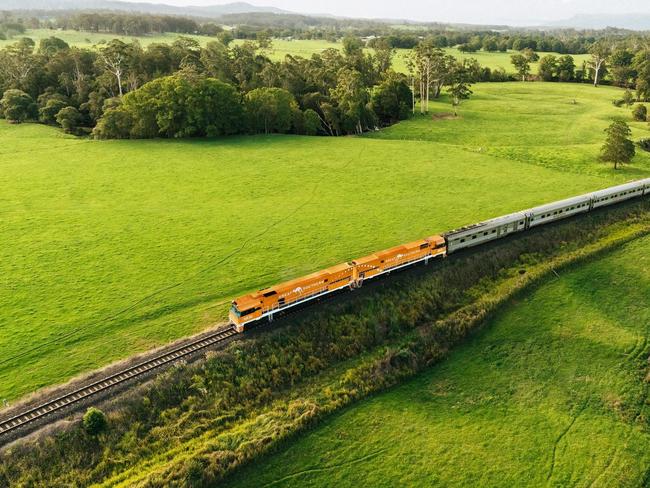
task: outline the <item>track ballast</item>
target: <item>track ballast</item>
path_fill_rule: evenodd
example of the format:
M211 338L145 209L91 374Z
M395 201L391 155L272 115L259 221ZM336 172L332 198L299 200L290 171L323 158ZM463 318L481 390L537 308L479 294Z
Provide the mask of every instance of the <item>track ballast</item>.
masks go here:
M63 411L68 408L115 387L143 376L157 369L174 363L190 356L202 350L220 343L238 335L234 327L228 327L160 354L77 389L29 409L0 422L0 443L11 434L27 429L31 426L39 424L41 420L55 413Z

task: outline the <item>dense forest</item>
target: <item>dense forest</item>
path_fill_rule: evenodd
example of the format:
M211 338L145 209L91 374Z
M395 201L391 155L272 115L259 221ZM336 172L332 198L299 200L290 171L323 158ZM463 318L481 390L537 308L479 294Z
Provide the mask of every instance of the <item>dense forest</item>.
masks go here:
M154 43L143 49L138 42L126 43L116 39L97 49L82 49L69 46L60 39L51 36L38 44L24 37L0 52L0 85L4 94L1 107L4 117L13 122L38 118L42 123L59 125L74 134L93 127L96 137L177 137L269 132L334 135L355 134L406 118L415 106L413 86L424 93L433 85L437 97L445 85L458 102L468 95L468 84L486 74L477 63L460 62L428 43L423 43L413 56L413 75L409 77L391 70L392 47L376 44L372 53L365 52L363 42L357 38L344 38L342 51L329 49L308 59L288 55L282 62L273 62L264 54L269 43L251 42L230 46L216 39L202 48L195 39L181 37L171 44Z
M635 90L638 101L650 99L650 50L642 37L611 32L609 37L562 33L522 32L433 31L424 36L394 30L366 39L350 34L341 39L342 50L328 49L307 59L288 55L281 61L272 61L268 56L273 36L280 33L272 25L250 33L255 40L231 43L242 28L227 29L213 22L200 24L191 19L118 13L76 13L56 22L67 28L103 32L147 34L151 32L208 33L215 38L202 47L194 38L181 36L171 43L154 43L143 48L137 40L127 43L116 39L91 49L77 48L54 36L35 42L24 36L25 30L46 21L27 20L7 14L0 19L0 31L17 38L0 52L0 115L13 123L29 120L60 126L68 132L106 138L133 138L211 136L246 133L286 133L331 135L357 134L403 120L416 110L418 98L422 113L428 112L428 101L446 92L454 108L471 95L470 85L477 82L540 79L546 81L604 82ZM520 77L483 67L472 57L459 61L443 49L452 45L464 52L516 50L511 60ZM397 73L391 69L396 47L411 48L407 58L408 73ZM560 53L589 51L592 61L576 67L571 55L537 54L547 50ZM540 61L538 74L531 76L529 63ZM294 35L301 28L293 25Z

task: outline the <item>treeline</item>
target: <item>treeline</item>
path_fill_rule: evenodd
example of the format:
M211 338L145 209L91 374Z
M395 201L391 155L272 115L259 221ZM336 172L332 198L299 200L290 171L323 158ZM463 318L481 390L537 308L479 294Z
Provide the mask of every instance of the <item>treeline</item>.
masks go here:
M434 37L437 48L458 47L465 52L485 51L489 52L530 49L541 52L554 52L562 54L586 54L594 43L604 38L633 39L636 44L647 43L647 36L630 31L612 28L601 30L554 29L545 31L516 29L496 26L492 28L485 27L480 29L445 25L436 23L413 24L406 27L379 21L258 12L242 14L227 14L211 19L201 19L188 17L127 12L82 11L52 12L44 11L4 14L4 18L12 17L12 24L31 28L68 29L138 36L163 32L214 35L222 31L225 25L233 38L255 40L259 35L278 38L339 40L350 35L370 39L385 38L393 48L413 49L423 38Z
M269 132L330 135L357 134L407 118L415 110L416 97L438 97L446 86L455 105L470 95L469 84L486 75L476 61L461 63L425 42L414 52L412 76L394 73L391 68L394 51L388 45L378 45L368 54L361 39L350 37L343 40L342 51L329 49L308 59L290 56L279 62L273 62L265 54L269 44L248 42L231 46L215 40L202 47L194 39L181 37L171 44L151 44L145 49L136 42L126 43L116 39L98 49L82 49L70 46L60 39L54 37L40 40L38 47L30 39L24 38L0 51L0 87L4 93L0 108L0 114L12 122L35 119L47 124L58 124L71 133L88 133L94 126L96 137L177 137Z
M150 15L111 12L91 12L89 13L81 13L57 19L55 25L51 24L47 27L94 32L110 33L131 36L143 36L149 34L163 33L196 34L201 33L201 25L196 21L185 17Z
M7 15L4 15L0 20L0 40L4 40L11 39L12 37L24 34L26 27L22 22Z
M530 72L530 62L539 61L538 76L542 81L568 81L591 82L595 85L602 83L612 84L623 88L636 90L636 99L640 101L650 101L650 46L637 44L634 40L602 39L593 44L589 49L590 59L577 67L570 56L545 55L541 57L529 50L524 51L511 57L513 64L521 77L526 80Z
M509 50L520 51L526 49L543 52L554 52L562 54L586 54L589 49L603 34L602 32L597 35L574 32L570 34L556 34L552 32L536 32L532 34L513 32L496 32L492 31L480 32L453 31L429 32L428 35L436 47L442 48L451 47L457 47L462 52L468 53L481 51L492 52L505 52ZM393 33L384 37L393 48L413 49L422 39L421 35L410 33ZM372 40L369 45L376 41Z

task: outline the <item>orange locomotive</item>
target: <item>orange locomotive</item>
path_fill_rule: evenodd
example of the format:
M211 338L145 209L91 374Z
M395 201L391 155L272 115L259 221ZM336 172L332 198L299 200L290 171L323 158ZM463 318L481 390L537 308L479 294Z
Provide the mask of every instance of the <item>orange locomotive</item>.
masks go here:
M309 301L345 287L357 288L362 285L363 281L406 266L446 254L446 246L444 237L437 235L410 243L405 244L345 263L241 297L233 301L229 315L230 321L240 333L244 330L246 324L265 318L272 320L275 313Z

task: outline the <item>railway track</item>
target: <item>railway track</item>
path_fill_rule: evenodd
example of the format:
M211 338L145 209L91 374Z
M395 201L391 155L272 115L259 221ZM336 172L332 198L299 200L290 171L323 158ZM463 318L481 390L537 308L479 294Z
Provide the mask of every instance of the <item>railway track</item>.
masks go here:
M207 348L218 344L238 335L234 328L229 327L169 350L82 387L24 411L7 419L0 421L0 445L5 437L31 426L39 424L41 420L54 414L65 410L88 399L99 395L111 389L145 375L157 369L174 363Z

